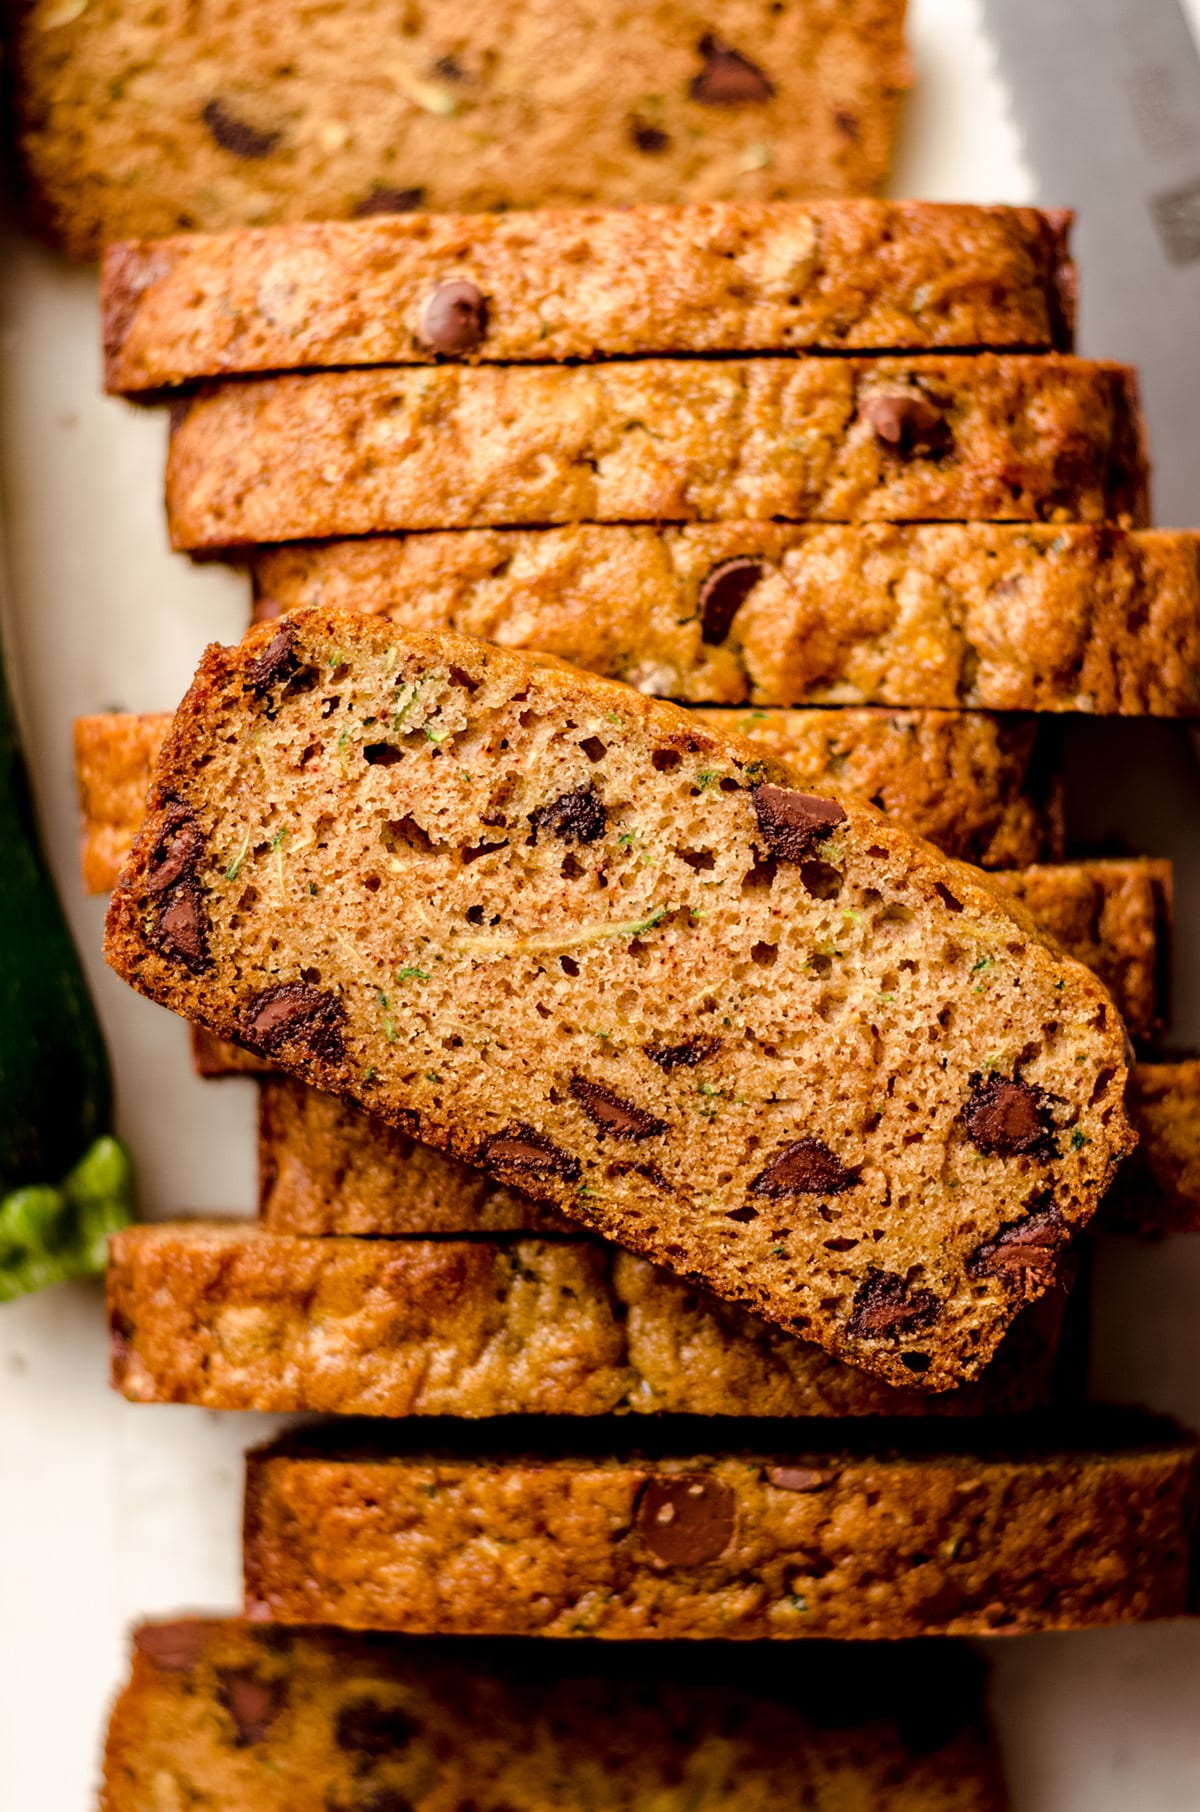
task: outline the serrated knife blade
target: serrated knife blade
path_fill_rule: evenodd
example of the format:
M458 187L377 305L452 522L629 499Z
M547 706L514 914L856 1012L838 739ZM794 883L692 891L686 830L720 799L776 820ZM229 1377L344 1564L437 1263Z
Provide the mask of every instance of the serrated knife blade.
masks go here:
M1077 211L1074 244L1080 270L1079 346L1086 355L1132 361L1140 368L1152 458L1155 521L1170 526L1200 525L1200 55L1178 0L982 0L984 23L1043 206L1072 205Z

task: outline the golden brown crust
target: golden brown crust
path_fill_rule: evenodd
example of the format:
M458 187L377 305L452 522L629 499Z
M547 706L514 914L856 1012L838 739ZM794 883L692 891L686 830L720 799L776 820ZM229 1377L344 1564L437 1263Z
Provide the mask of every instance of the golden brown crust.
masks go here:
M167 473L168 519L173 546L197 551L313 537L537 523L717 520L768 518L830 522L941 519L1146 523L1146 468L1135 376L1129 368L1063 358L981 354L975 357L646 360L566 367L394 368L253 379L202 388L173 421Z
M773 1653L763 1665L744 1651L734 1679L721 1649L562 1648L530 1643L461 1642L361 1636L325 1629L266 1628L246 1622L190 1619L135 1628L131 1676L113 1711L106 1748L102 1812L172 1812L199 1804L230 1812L341 1812L352 1807L437 1812L493 1803L520 1812L587 1806L591 1812L759 1812L771 1805L869 1806L873 1812L1002 1812L1007 1803L982 1704L982 1668L966 1648L945 1643L862 1651L824 1645Z
M765 709L732 714L723 708L698 712L704 720L763 744L804 772L815 787L829 785L854 792L956 858L1004 869L1062 856L1061 791L1034 720L958 712L889 712L866 708L833 712ZM84 884L94 893L112 889L141 822L146 793L171 721L169 715L106 715L77 719L75 761L83 818Z
M1200 714L1200 536L1191 531L1128 532L1079 524L1011 526L981 523L813 525L706 523L674 527L583 524L544 530L481 530L288 545L248 553L260 618L313 603L389 615L402 627L455 630L516 647L545 649L578 666L687 703L930 707L1175 716ZM710 574L734 560L755 562L761 571L721 634L702 604Z
M799 775L671 707L572 671L455 638L406 636L362 615L310 611L252 632L236 650L210 649L163 753L149 816L109 909L107 959L140 990L225 1036L279 1053L281 1070L331 1090L549 1200L585 1224L897 1383L947 1388L977 1375L1020 1302L1042 1293L1068 1235L1088 1221L1125 1146L1123 1028L1094 976L1051 951L984 873L948 862L865 806L805 797ZM1012 1263L1029 1215L1043 1231L1034 1261ZM599 1019L620 990L620 1019Z
M660 1440L649 1457L607 1458L597 1442L533 1458L494 1447L485 1454L425 1453L398 1429L386 1448L359 1445L348 1429L248 1456L244 1557L248 1613L278 1621L327 1621L353 1628L554 1636L894 1638L919 1634L990 1634L1087 1627L1179 1614L1188 1607L1196 1476L1195 1441L1172 1426L1134 1419L1106 1436L1089 1433L1087 1418L1071 1417L1070 1429L1029 1435L1020 1448L974 1433L963 1445L902 1454L793 1437L747 1456L682 1447L678 1433Z
M1070 217L1025 209L856 200L834 202L733 203L464 216L412 215L128 242L108 247L101 276L107 389L136 394L220 376L300 369L427 363L449 356L470 363L545 362L638 354L1011 348L1070 351L1072 323L1062 305L1073 269L1065 247ZM424 317L432 295L446 282L470 282L483 308L482 332L461 347L432 341Z
M1126 1104L1138 1133L1138 1147L1119 1171L1116 1183L1104 1205L1104 1226L1114 1231L1155 1235L1200 1231L1200 1060L1191 1059L1174 1062L1136 1065L1131 1072Z
M54 0L17 0L9 69L27 210L50 240L76 258L93 258L107 240L427 208L434 212L492 211L515 207L864 194L878 189L889 165L901 94L909 82L902 0L841 0L838 5L777 7L766 0L735 0L721 9L719 37L746 61L740 89L713 93L713 9L685 0L650 7L637 0L560 0L552 9L520 9L460 0L402 22L384 0L340 0L336 7L281 6L252 17L231 4L180 17L144 0L65 9Z
M198 1222L136 1227L113 1237L108 1277L114 1384L132 1401L185 1403L218 1409L384 1416L680 1414L781 1417L1020 1413L1045 1405L1053 1396L1064 1299L1055 1291L1018 1322L980 1384L937 1396L883 1386L799 1340L612 1246L575 1239L494 1238L487 1241L296 1238L240 1224Z

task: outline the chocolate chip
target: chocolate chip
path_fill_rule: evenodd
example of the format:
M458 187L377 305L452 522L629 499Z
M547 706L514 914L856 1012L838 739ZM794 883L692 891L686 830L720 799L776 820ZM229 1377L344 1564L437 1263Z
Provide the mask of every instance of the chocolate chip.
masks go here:
M186 1672L196 1665L201 1656L204 1644L205 1624L196 1620L139 1627L134 1633L135 1650L165 1672Z
M262 653L252 661L246 672L245 681L246 687L261 697L294 672L298 664L296 652L297 631L294 623L289 618L277 631Z
M630 125L630 135L634 144L639 150L652 155L664 153L670 146L670 136L660 128L635 120Z
M720 644L726 639L737 612L751 591L764 575L764 563L756 557L738 557L726 561L713 568L704 581L699 594L703 642L712 645Z
M393 188L377 186L354 208L354 216L359 219L379 215L408 213L423 208L426 190L419 186L407 188Z
M809 795L765 783L754 788L753 797L758 825L775 857L798 863L817 842L846 820L846 813L837 801Z
M964 1112L966 1128L972 1143L985 1154L1002 1156L1029 1155L1045 1160L1057 1154L1041 1090L1019 1080L1004 1078L993 1074L975 1085Z
M281 131L263 131L236 116L220 99L213 99L204 106L202 117L215 142L223 149L238 157L255 160L267 157L276 149L282 138Z
M1069 1233L1062 1215L1052 1200L1019 1219L1003 1225L994 1239L980 1245L966 1262L967 1274L974 1278L999 1277L1014 1284L1021 1295L1031 1297L1052 1280L1060 1252Z
M208 929L202 893L195 881L185 878L176 883L160 904L152 935L155 947L166 956L180 959L194 974L202 971L208 963Z
M239 1040L259 1055L273 1054L287 1043L296 1043L328 1062L339 1062L344 1054L343 1028L346 1016L343 1004L334 994L299 981L272 986L253 997L243 1016Z
M607 812L593 785L566 794L529 814L528 819L532 832L529 843L536 844L539 831L545 831L564 841L590 843L603 836L607 825Z
M823 1141L806 1136L784 1147L749 1185L753 1194L776 1198L802 1194L835 1195L854 1187L859 1182L859 1170L845 1167Z
M335 1729L335 1740L338 1747L345 1751L377 1757L385 1757L404 1748L418 1732L419 1726L398 1706L384 1706L374 1699L366 1698L347 1703L338 1712Z
M852 1338L866 1338L913 1333L930 1325L940 1315L941 1305L936 1295L928 1289L911 1289L903 1277L872 1267L857 1291L845 1331Z
M694 1068L721 1048L721 1038L691 1039L675 1045L649 1044L642 1047L645 1055L666 1072L682 1067Z
M766 1477L769 1483L779 1489L799 1493L809 1493L821 1490L834 1482L837 1476L836 1472L816 1469L795 1465L777 1465L766 1468Z
M659 1190L665 1193L674 1194L674 1187L659 1167L652 1163L646 1162L633 1166L635 1173L641 1176Z
M158 838L148 858L145 880L146 887L152 893L165 892L185 876L192 874L204 851L204 839L192 812L180 802L167 808L161 821Z
M586 1115L603 1131L619 1139L637 1141L658 1136L666 1131L666 1122L644 1109L628 1102L603 1085L576 1074L569 1079L572 1094Z
M906 391L893 393L878 393L863 399L860 412L881 445L904 456L943 453L949 445L949 431L942 410L918 392Z
M472 351L483 341L487 330L487 309L485 299L477 287L467 279L457 279L441 283L429 295L422 310L419 333L422 342L436 352L451 355Z
M287 1689L285 1680L264 1681L251 1669L219 1668L217 1672L219 1697L233 1720L236 1730L235 1745L241 1749L265 1741L272 1724L286 1701Z
M704 67L689 83L689 93L693 99L708 105L733 105L766 101L774 95L776 89L768 77L749 59L714 35L708 33L700 42L700 51L705 60Z
M487 1141L481 1149L477 1161L479 1165L499 1173L511 1173L527 1181L539 1181L557 1177L573 1182L578 1179L582 1169L577 1158L564 1151L543 1135L524 1123L513 1123Z
M649 1479L643 1487L636 1506L636 1526L647 1547L667 1565L697 1565L716 1558L730 1545L735 1525L735 1499L733 1491L722 1482L703 1473L686 1473Z

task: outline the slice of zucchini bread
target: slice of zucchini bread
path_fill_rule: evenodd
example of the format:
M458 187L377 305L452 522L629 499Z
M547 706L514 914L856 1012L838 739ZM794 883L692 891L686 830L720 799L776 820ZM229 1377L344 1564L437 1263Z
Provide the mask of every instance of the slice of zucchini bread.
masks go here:
M764 1812L764 1808L805 1805L840 1812L1001 1812L1008 1805L983 1705L983 1667L965 1645L928 1643L869 1650L830 1644L766 1655L742 1649L733 1683L726 1651L697 1645L549 1646L541 1643L410 1639L193 1618L142 1625L133 1632L132 1674L114 1707L107 1738L101 1812L399 1812L466 1812L469 1807L549 1812Z
M391 367L235 380L189 392L173 415L165 485L172 545L194 551L407 529L428 530L582 522L674 522L771 518L819 522L958 520L1111 522L1136 529L1148 521L1147 464L1136 377L1131 368L1065 357L980 354L869 358L644 359L572 366Z
M1042 942L1031 921L978 871L951 863L865 805L807 793L793 769L667 705L565 668L452 637L402 635L381 620L314 609L207 652L161 757L146 821L109 907L107 960L140 991L537 1196L591 1227L895 1382L949 1388L981 1370L1020 1303L1053 1279L1053 1252L1090 1218L1131 1140L1124 1113L1125 1029L1096 977Z
M404 215L122 243L109 247L101 270L106 387L133 395L236 374L459 360L470 363L538 362L673 353L875 352L910 349L1071 350L1076 272L1066 249L1070 215L1031 209L859 199L827 202L717 203L604 210L542 210L526 214Z

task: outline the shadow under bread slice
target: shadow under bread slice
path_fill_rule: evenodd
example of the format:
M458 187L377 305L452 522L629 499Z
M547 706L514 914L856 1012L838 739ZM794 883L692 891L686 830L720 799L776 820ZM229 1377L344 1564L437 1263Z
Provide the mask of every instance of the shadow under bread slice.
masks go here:
M1019 1316L981 1381L957 1391L935 1394L892 1388L747 1312L610 1244L578 1237L308 1238L273 1234L253 1225L199 1221L138 1227L112 1242L108 1279L114 1383L131 1401L188 1403L215 1409L400 1416L679 1414L766 1416L956 1416L1022 1412L1043 1405L1072 1386L1070 1341L1061 1354L1067 1279ZM1046 1249L1029 1248L1008 1279L1018 1292L1048 1260ZM1082 1306L1072 1303L1072 1324L1082 1320Z
M547 362L649 354L964 349L1071 350L1076 272L1067 250L1070 215L1029 209L862 199L826 202L745 202L431 217L415 214L208 235L193 233L109 246L103 262L101 296L108 391L133 394L239 374L460 360L467 363Z
M443 1812L452 1807L502 1805L514 1812L631 1812L754 1812L796 1804L871 1807L873 1812L1004 1812L1007 1801L985 1711L983 1667L966 1646L939 1643L864 1650L840 1645L739 1653L735 1679L725 1650L697 1645L555 1645L519 1641L388 1637L212 1618L142 1624L134 1630L131 1674L113 1710L107 1737L101 1812L134 1812L202 1805L228 1812Z
M895 1424L813 1424L754 1428L748 1452L745 1422L642 1424L632 1445L625 1425L542 1423L536 1454L525 1449L528 1425L427 1427L333 1422L248 1455L244 1534L246 1606L250 1616L281 1622L331 1622L350 1628L553 1636L890 1639L921 1634L981 1635L1092 1627L1182 1614L1191 1608L1197 1442L1174 1423L1128 1411L1074 1411L1021 1424L906 1422L901 1440Z
M1060 789L1050 739L1032 718L952 711L889 711L871 708L731 711L717 708L696 714L716 727L745 735L802 769L815 786L826 784L858 794L952 856L993 869L1061 858L1063 837ZM110 891L140 825L153 771L171 724L170 714L131 715L112 713L80 718L74 725L75 766L83 823L83 876L89 892Z
M1135 374L1128 368L1062 357L980 354L973 357L645 360L572 366L403 367L237 380L191 391L173 415L165 500L172 546L195 551L409 529L433 530L580 522L684 522L692 520L1113 522L1136 529L1148 522L1147 465Z
M110 905L105 954L138 991L276 1058L282 1071L357 1100L397 1125L546 1199L580 1222L894 1382L946 1389L979 1374L1020 1303L994 1255L1028 1239L1057 1250L1090 1219L1127 1145L1124 1031L1110 999L1088 970L1055 952L983 872L952 863L857 802L807 794L794 770L678 710L590 677L457 638L407 636L360 614L307 611L207 653L160 761L144 827ZM825 1246L834 1201L844 1250Z

